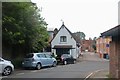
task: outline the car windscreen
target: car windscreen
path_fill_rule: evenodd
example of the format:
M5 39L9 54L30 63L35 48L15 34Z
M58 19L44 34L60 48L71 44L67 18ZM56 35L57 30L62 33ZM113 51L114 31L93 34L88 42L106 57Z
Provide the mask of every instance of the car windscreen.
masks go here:
M63 57L67 58L71 56L68 54L63 54L62 57Z
M26 54L25 58L31 58L35 55L32 54Z

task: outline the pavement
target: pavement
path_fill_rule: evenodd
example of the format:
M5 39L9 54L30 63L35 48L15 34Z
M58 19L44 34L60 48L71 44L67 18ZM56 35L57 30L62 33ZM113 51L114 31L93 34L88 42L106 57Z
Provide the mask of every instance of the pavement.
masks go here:
M104 70L98 70L94 72L93 72L91 76L88 78L108 78L109 72L110 71Z

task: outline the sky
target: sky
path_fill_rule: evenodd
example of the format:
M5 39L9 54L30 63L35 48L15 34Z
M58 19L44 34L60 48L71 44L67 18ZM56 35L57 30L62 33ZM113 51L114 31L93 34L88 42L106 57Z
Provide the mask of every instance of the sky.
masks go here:
M82 31L80 32L84 32L86 36L86 39L89 39L89 37L93 38L95 37L99 37L100 35L100 33L104 32L118 25L118 4L119 0L32 0L32 2L36 3L39 9L40 7L41 11L41 13L40 11L42 17L46 19L45 20L48 24L47 28L60 28L62 24L62 21L60 20L63 20L65 25L72 33Z

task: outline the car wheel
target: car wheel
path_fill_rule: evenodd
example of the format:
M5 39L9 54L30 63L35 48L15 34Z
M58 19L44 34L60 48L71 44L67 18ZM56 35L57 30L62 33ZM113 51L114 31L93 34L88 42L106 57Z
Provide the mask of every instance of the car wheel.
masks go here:
M57 64L54 60L53 65L53 67L56 67Z
M36 66L36 69L39 70L40 70L42 66L41 65L39 62Z
M73 63L74 64L77 62L74 60Z
M4 67L3 74L5 76L10 75L12 71L12 68L10 67L6 67L5 69Z
M63 64L66 65L67 65L67 61L64 61Z

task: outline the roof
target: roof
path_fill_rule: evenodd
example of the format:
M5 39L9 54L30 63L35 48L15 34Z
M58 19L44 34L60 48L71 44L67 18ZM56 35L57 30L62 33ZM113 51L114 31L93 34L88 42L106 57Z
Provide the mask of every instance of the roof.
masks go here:
M72 34L70 30L64 25L64 22L56 34L51 41L52 43L52 40L56 37L57 33L61 30L62 27L66 28L66 29L74 39L77 43L79 41L76 40L76 36Z
M117 26L109 30L102 33L100 34L103 36L109 36L116 37L120 36L120 25Z

